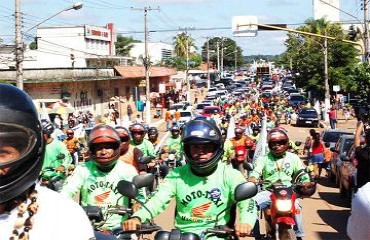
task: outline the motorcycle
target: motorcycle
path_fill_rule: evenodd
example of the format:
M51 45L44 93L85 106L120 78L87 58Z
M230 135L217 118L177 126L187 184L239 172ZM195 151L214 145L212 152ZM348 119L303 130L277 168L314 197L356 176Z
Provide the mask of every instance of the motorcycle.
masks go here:
M265 219L265 227L267 235L267 239L291 240L295 240L296 238L294 227L296 224L295 220L295 216L300 213L299 209L296 209L295 204L296 199L298 198L311 196L315 192L316 188L316 183L311 183L312 187L310 191L306 191L304 194L299 190L306 187L298 182L299 178L303 175L308 173L306 169L302 169L297 173L293 179L293 184L290 186L284 185L278 182L273 184L270 188L267 189L271 191L270 200L271 198L271 204L269 208L263 210L263 214Z
M170 231L158 231L155 235L154 239L157 240L169 240L167 239L176 240L204 240L210 237L216 237L226 239L235 239L235 240L239 239L234 230L227 226L222 225L218 225L218 217L228 209L225 209L219 213L216 217L215 224L213 228L208 228L202 231L200 235L193 233L189 232L185 233L181 233L178 229L174 229ZM258 191L257 187L254 183L250 182L245 182L238 185L235 190L235 203L241 201L248 199L256 195Z
M72 173L74 169L73 163L70 167L63 172L59 171L57 171L57 168L53 167L47 167L43 170L41 171L39 179L40 179L40 185L45 186L50 189L55 191L58 192L60 191L63 185L66 178ZM64 153L63 155L61 152L53 162L63 160L65 157Z
M148 239L144 236L160 230L161 228L151 221L147 223L141 225L139 229L133 231L129 231L125 230L120 227L114 228L110 232L106 232L102 233L101 228L104 224L106 219L113 214L117 214L121 216L127 215L131 216L134 211L130 208L126 206L121 206L117 204L109 208L104 216L100 207L96 206L84 206L82 207L90 220L93 226L94 230L103 234L108 234L118 239ZM132 182L121 180L117 185L117 190L121 195L134 200L139 203L145 208L144 204L137 198L137 193L139 188L149 187L152 183L154 179L154 174L147 174L135 176Z

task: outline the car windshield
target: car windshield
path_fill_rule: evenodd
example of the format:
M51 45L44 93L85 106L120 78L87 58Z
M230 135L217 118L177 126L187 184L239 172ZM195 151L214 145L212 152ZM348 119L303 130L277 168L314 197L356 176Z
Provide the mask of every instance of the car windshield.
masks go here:
M300 113L303 114L315 114L316 115L317 114L316 110L312 109L302 109Z
M197 109L202 109L206 106L209 106L211 104L198 104L196 108Z
M338 132L325 132L323 136L323 141L326 142L337 142L340 136L343 135L350 135L350 133Z
M191 117L191 112L180 112L180 117Z
M300 96L290 96L290 100L293 101L305 101L305 98L304 97L299 95Z
M172 105L172 107L171 105L169 109L172 110L180 109L184 106L182 105Z
M212 108L210 108L206 109L208 108L204 109L204 113L209 114L213 114L216 110L218 113L218 109Z
M346 139L343 147L343 153L346 152L348 152L350 148L354 142L354 139Z

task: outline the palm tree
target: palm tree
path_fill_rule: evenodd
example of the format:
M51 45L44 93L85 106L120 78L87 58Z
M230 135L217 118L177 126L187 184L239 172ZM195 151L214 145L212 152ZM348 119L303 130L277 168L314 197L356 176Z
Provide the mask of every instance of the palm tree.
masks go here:
M192 38L184 32L179 34L174 37L174 50L175 54L179 57L186 58L187 53L188 53L191 48L196 48L194 39Z

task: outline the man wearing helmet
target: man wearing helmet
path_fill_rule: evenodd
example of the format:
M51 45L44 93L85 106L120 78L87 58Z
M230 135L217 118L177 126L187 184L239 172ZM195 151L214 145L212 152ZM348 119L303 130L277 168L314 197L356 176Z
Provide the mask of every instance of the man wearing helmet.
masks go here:
M120 137L116 130L109 126L104 124L95 126L91 131L88 138L88 144L91 161L84 162L76 167L74 174L69 177L61 192L61 193L70 196L72 199L76 194L80 193L80 204L83 206L96 206L101 207L104 216L105 215L109 205L129 206L129 199L120 195L116 190L116 186L120 180L124 180L131 181L133 177L138 174L135 167L123 161L118 161L121 152L120 147ZM105 225L101 226L101 230L108 231L120 226L121 222L126 219L126 216L121 216L117 214L113 214L106 218Z
M176 125L173 125L171 129L171 137L169 137L164 145L165 148L166 146L168 150L175 153L177 159L181 159L183 156L183 144L182 140L180 136L180 127Z
M254 141L248 136L244 134L245 132L244 128L240 127L236 127L234 130L235 137L231 138L231 142L234 148L235 149L241 147L243 147L249 151L254 145ZM243 161L238 161L234 158L233 160L232 158L232 164L234 168L244 173ZM247 161L249 156L247 153L246 155L246 159Z
M261 178L264 180L263 187L262 185L263 191L259 192L254 198L261 209L265 209L270 206L271 202L270 198L271 192L267 190L270 187L276 182L280 182L281 184L290 186L293 180L293 176L302 169L306 169L300 158L295 154L288 152L289 140L287 133L280 128L273 128L268 134L267 138L269 151L266 155L257 158L254 169L249 173L249 181L255 182ZM298 239L304 237L302 222L302 214L296 214L296 235ZM311 182L308 174L304 174L299 180L308 187L311 187ZM257 223L254 230L257 237L259 234L259 226ZM295 205L297 209L302 209L297 200Z
M154 148L158 145L160 141L159 142L158 135L159 137L158 130L156 127L150 127L148 130L147 134L148 138L148 140L152 143Z
M45 153L43 162L42 169L43 170L50 167L55 168L55 170L60 172L64 172L68 169L72 162L72 158L65 144L60 141L53 138L52 135L54 128L50 122L46 121L42 121L42 130L46 144L45 149Z
M235 187L239 184L245 182L245 180L241 173L231 168L220 162L223 152L223 144L220 131L214 123L204 118L196 118L185 124L182 134L184 146L184 153L187 164L183 166L173 169L166 177L156 192L145 205L146 207L139 210L128 220L122 223L125 230L136 229L137 226L164 211L168 206L173 198L176 198L176 207L175 226L182 232L190 232L198 234L202 231L213 226L218 215L218 224L224 225L230 220L230 211ZM257 213L255 204L253 200L249 199L237 203L239 210L239 220L235 227L235 231L238 236L244 236L251 233L251 227L255 224ZM146 209L150 210L150 214Z
M38 119L38 114L31 98L24 92L13 86L4 84L0 84L0 196L0 219L1 239L28 239L32 240L67 239L80 239L78 240L91 239L94 237L93 231L90 223L82 208L71 199L65 198L53 191L36 184L42 165L43 157L45 149L45 140L42 135L41 125ZM61 229L68 229L68 231L61 231Z
M121 143L120 144L120 155L119 160L121 160L135 167L138 173L139 172L146 172L147 170L146 164L141 164L139 161L140 157L144 156L143 155L141 151L137 148L131 145L130 142L130 135L127 129L123 127L119 126L116 126L115 129L118 133L120 138Z
M153 145L150 141L144 138L146 133L146 130L144 126L140 123L135 123L130 127L130 131L132 139L131 138L130 144L136 147L142 152L144 156L152 156L154 157L156 155L155 152Z

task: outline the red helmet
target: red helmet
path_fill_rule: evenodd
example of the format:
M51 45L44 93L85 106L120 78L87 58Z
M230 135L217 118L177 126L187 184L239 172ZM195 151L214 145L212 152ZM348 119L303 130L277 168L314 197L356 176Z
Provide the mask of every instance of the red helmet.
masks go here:
M114 166L120 155L120 138L116 130L108 125L98 125L92 129L89 135L88 140L88 145L91 153L91 157L95 164L100 167L110 167ZM96 157L96 148L102 144L107 144L114 151L110 158L104 158L104 159Z
M126 153L129 147L130 143L130 134L126 128L120 126L116 126L115 129L117 131L120 138L121 143L120 146L120 154L122 155Z
M267 139L269 148L271 153L275 156L282 156L287 150L289 146L289 138L286 132L280 128L273 128L268 134Z

